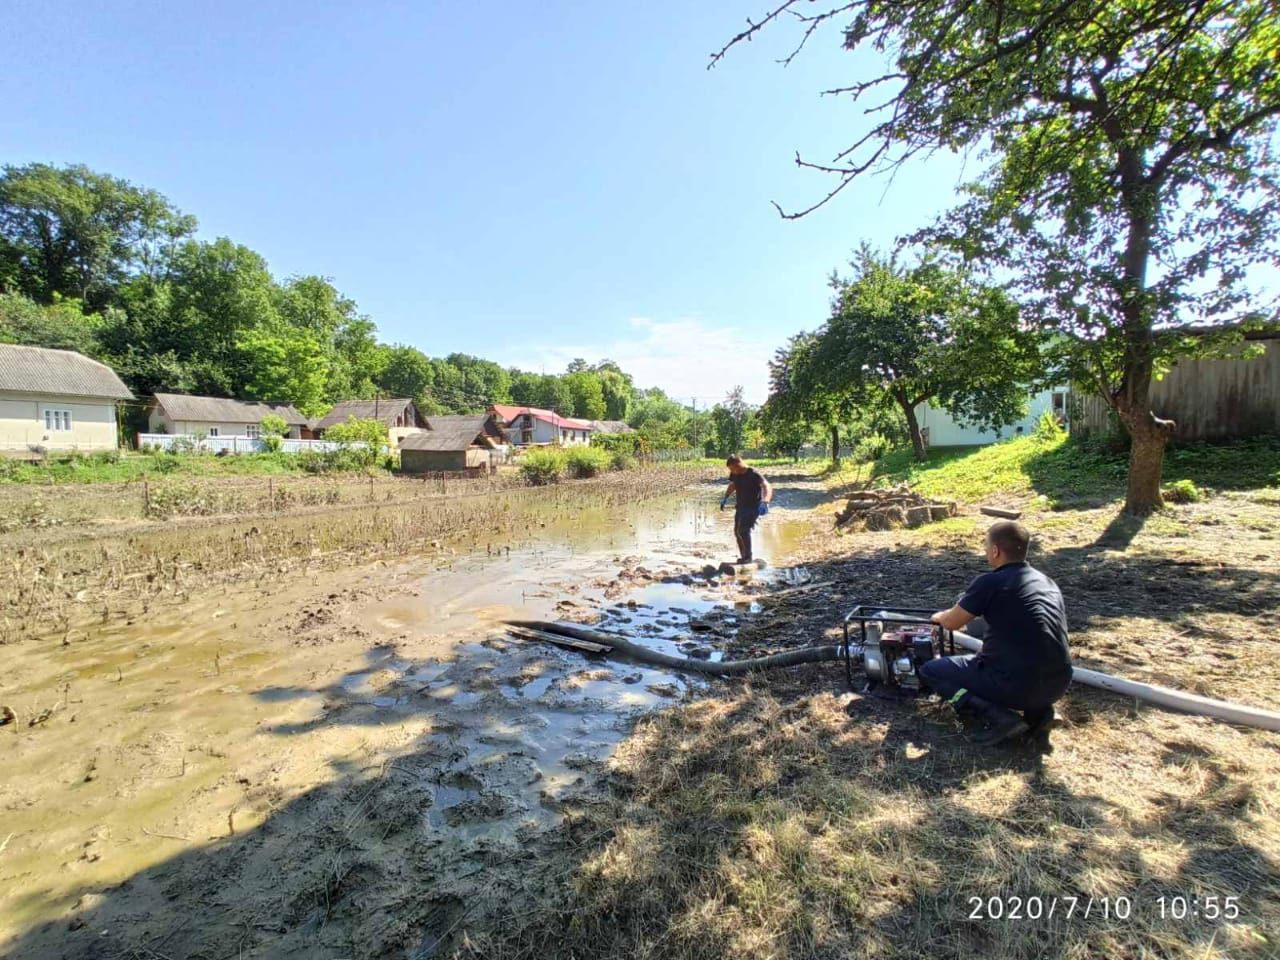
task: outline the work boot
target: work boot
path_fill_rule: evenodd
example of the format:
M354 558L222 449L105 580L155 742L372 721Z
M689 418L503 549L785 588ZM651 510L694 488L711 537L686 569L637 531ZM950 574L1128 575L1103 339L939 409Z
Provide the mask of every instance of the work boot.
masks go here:
M995 745L1028 732L1028 724L1015 712L985 700L970 693L965 699L965 706L979 714L986 724L986 729L972 736L973 743L985 746Z
M1045 708L1023 711L1023 718L1029 729L1026 734L1026 741L1044 752L1051 753L1053 749L1050 739L1050 734L1057 721L1056 714L1052 706Z

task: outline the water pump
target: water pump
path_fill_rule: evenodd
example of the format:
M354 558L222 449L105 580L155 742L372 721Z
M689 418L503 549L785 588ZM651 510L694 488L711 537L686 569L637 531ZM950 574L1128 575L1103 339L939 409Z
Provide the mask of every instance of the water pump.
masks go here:
M868 690L879 687L898 695L916 695L929 690L919 676L920 667L936 657L955 654L954 634L929 620L933 610L863 603L853 608L844 618L842 652L850 687L862 684Z

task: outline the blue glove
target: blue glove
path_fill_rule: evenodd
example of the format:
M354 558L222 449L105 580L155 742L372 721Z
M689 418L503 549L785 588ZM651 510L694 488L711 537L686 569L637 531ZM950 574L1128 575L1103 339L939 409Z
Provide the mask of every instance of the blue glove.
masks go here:
M721 499L720 504L720 509L721 511L725 510L727 505L728 497L726 496Z
M764 517L769 511L769 506L767 502L761 501L758 506L758 516Z

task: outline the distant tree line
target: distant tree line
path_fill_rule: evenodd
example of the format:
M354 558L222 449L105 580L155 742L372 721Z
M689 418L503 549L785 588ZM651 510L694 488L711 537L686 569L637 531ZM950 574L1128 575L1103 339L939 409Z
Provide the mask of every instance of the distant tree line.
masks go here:
M111 365L134 392L144 396L160 391L291 402L306 415L321 415L339 400L410 397L428 414L477 412L494 403L541 407L582 419L627 421L655 448L702 445L713 433L711 412L697 412L654 389L640 389L616 362L574 360L562 374L530 373L459 352L433 358L415 346L379 342L374 322L326 278L312 275L275 279L261 254L230 239L197 240L197 218L179 211L160 193L78 165L61 167L37 163L4 167L0 180L0 341L75 350Z

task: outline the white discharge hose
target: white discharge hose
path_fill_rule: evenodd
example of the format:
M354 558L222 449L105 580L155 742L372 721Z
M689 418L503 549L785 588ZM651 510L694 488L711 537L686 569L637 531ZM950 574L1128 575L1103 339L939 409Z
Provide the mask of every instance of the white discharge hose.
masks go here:
M1280 713L1264 709L1240 705L1158 686L1119 678L1077 666L1073 668L1073 680L1091 686L1152 703L1162 707L1280 733ZM982 640L957 630L954 634L956 644L972 652L982 652Z

